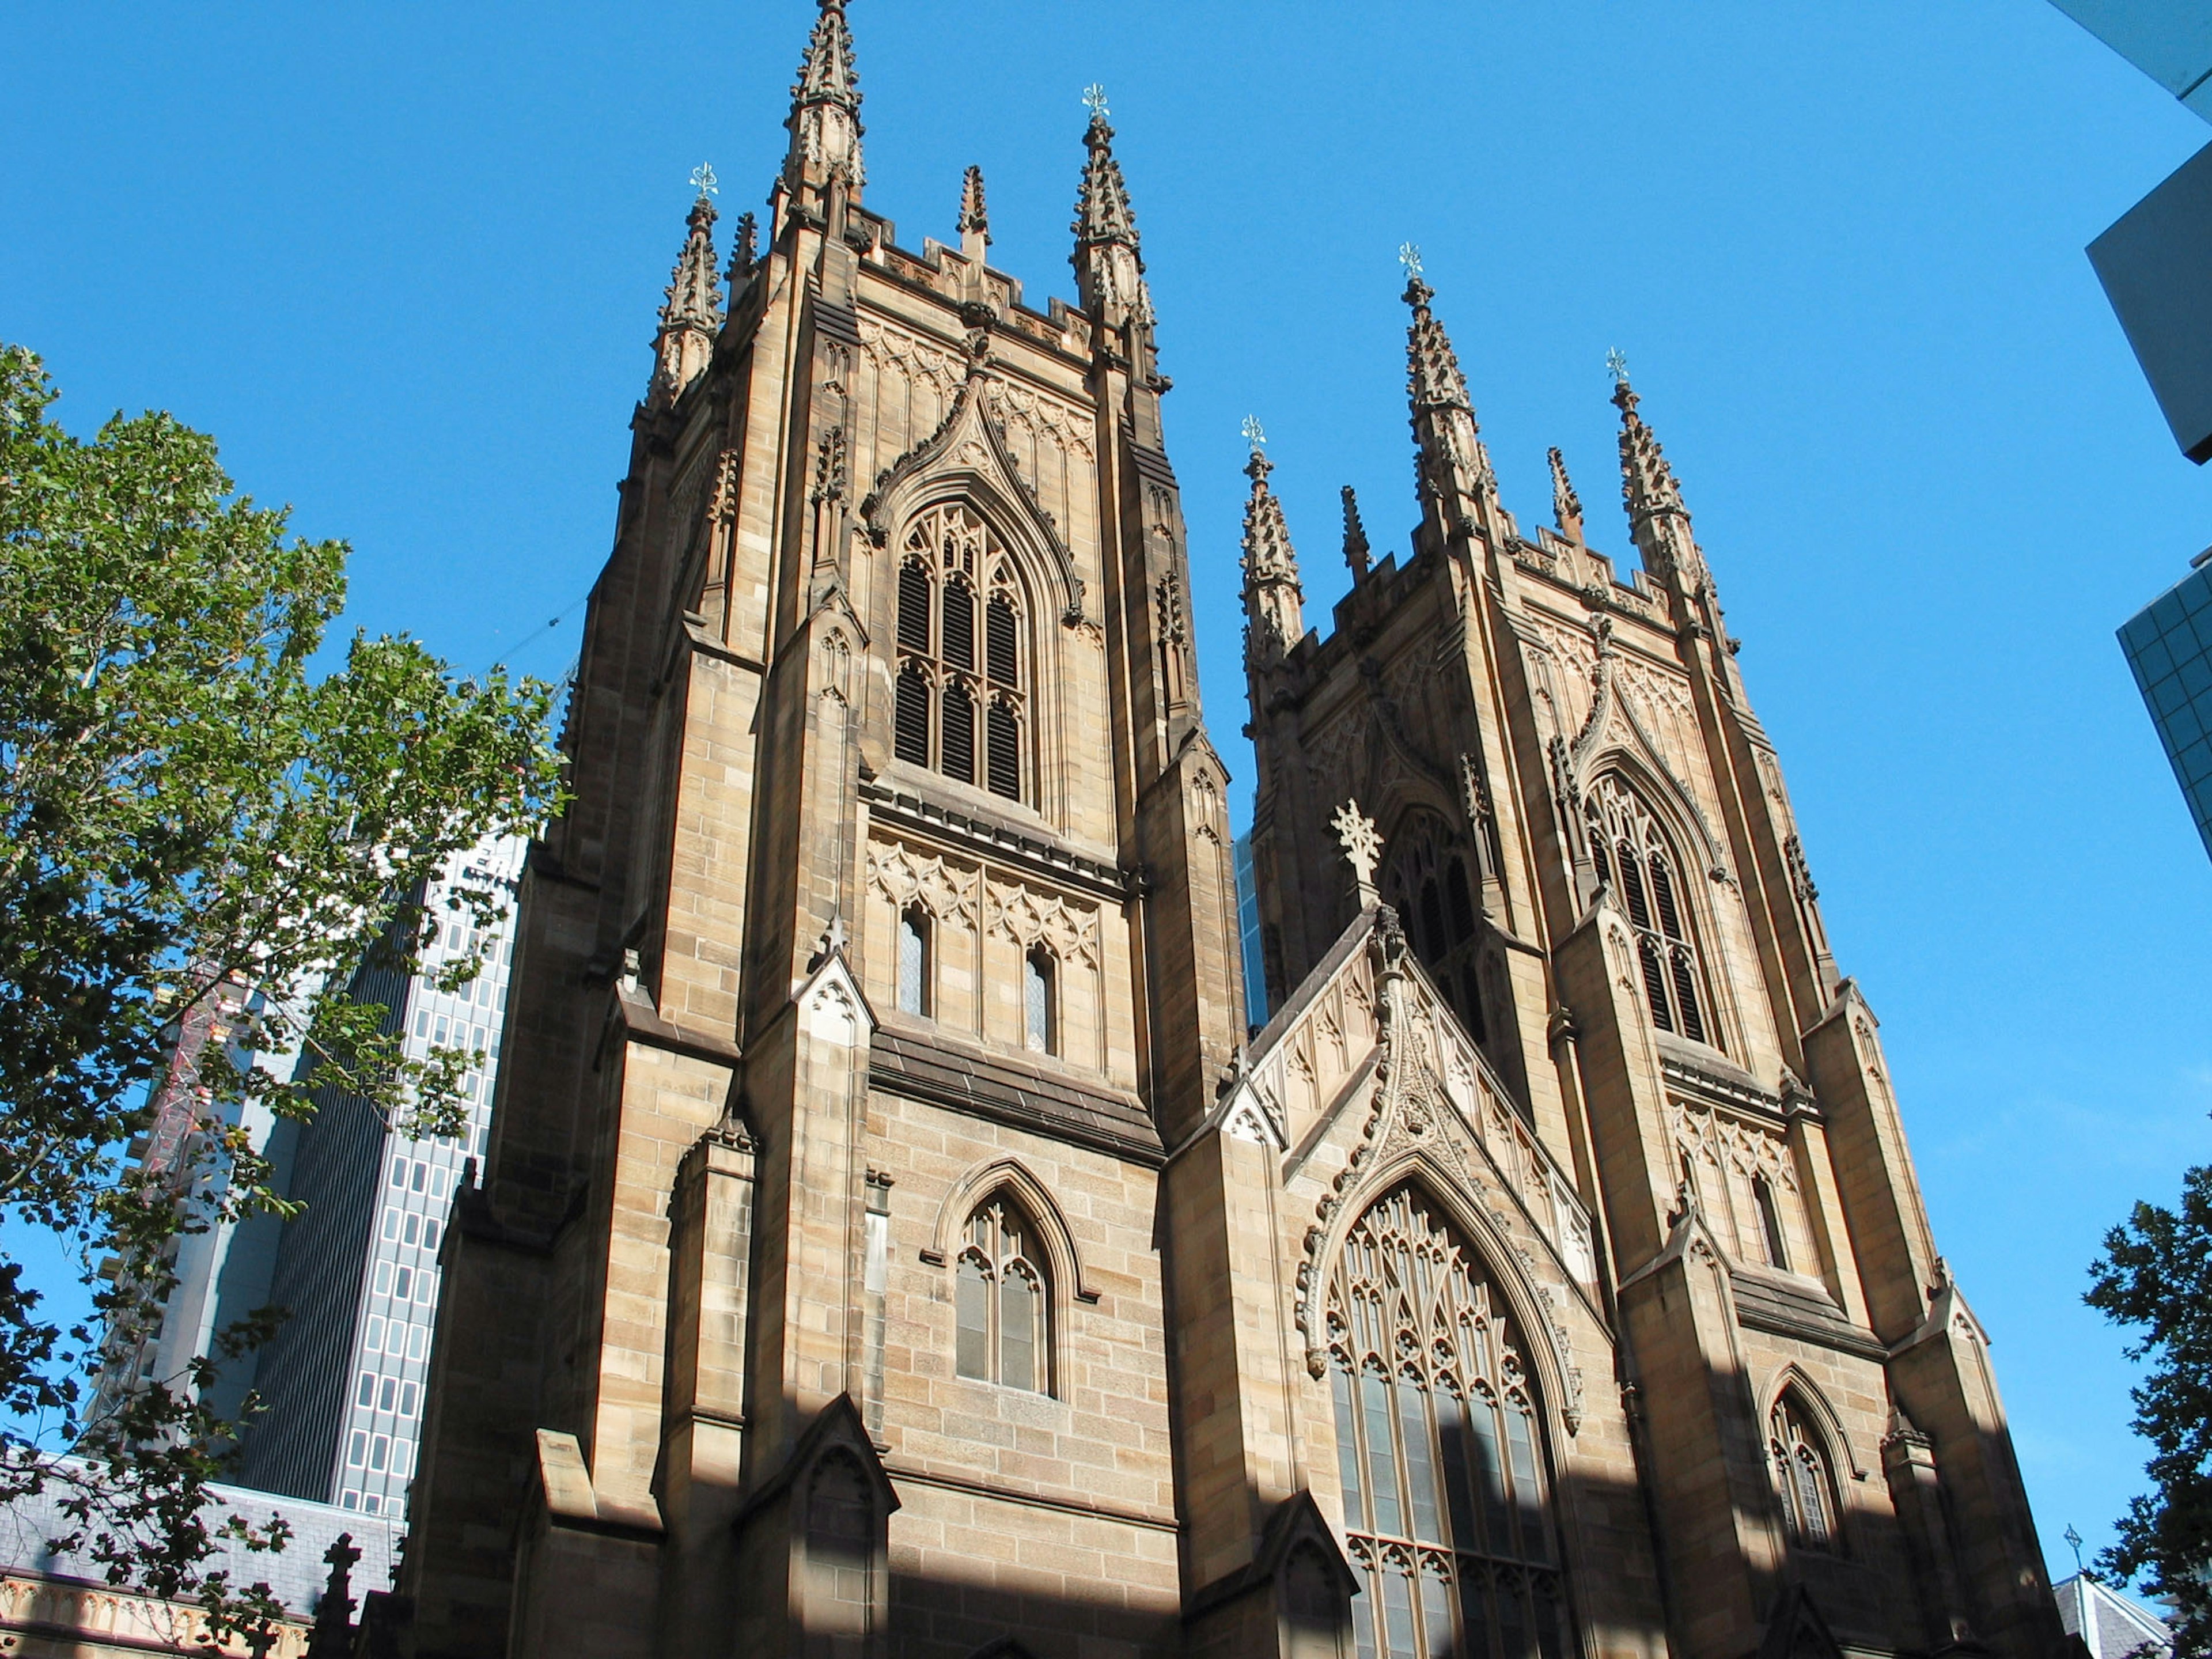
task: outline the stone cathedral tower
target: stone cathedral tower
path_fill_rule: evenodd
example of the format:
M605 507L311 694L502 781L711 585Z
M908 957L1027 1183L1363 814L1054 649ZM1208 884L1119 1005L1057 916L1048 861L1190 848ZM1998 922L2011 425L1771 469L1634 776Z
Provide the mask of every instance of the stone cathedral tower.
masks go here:
M1245 547L1274 1022L1249 1038L1242 998L1224 781L1197 701L1185 539L1139 236L1103 101L1094 98L1073 224L1076 301L1036 308L992 265L981 177L968 173L952 243L907 251L864 202L863 128L845 0L818 0L763 235L743 219L725 270L702 192L666 296L610 559L593 595L566 739L574 800L530 855L489 1163L455 1208L404 1579L417 1655L1401 1659L1988 1650L2040 1659L2057 1637L1978 1328L1931 1251L1865 1005L1828 964L1771 756L1747 711L1674 488L1624 392L1631 505L1649 574L1622 586L1576 527L1523 543L1498 504L1458 371L1417 283L1413 362L1424 518L1411 560L1367 569L1329 641L1304 636L1292 544L1257 456Z

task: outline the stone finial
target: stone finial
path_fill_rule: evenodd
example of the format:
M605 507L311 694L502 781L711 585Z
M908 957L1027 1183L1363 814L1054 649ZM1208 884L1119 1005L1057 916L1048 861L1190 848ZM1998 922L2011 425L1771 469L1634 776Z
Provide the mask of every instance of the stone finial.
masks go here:
M1568 476L1561 450L1554 446L1547 452L1553 480L1555 522L1561 535L1570 541L1580 543L1583 540L1583 507Z
M793 137L785 167L785 183L795 191L804 182L824 185L834 173L841 173L856 196L865 179L860 139L864 131L857 113L863 98L858 88L854 46L845 14L847 0L819 0L819 11L792 92L793 106L786 125Z
M1344 519L1344 555L1355 584L1364 579L1370 568L1370 547L1365 533L1353 487L1348 484L1342 487L1340 492Z
M352 1649L351 1614L356 1604L350 1592L349 1570L362 1559L362 1552L354 1546L350 1533L340 1532L322 1558L331 1568L323 1595L318 1601L306 1651L307 1659L346 1659Z
M1084 138L1087 153L1072 228L1077 242L1073 258L1080 295L1086 307L1103 311L1118 308L1139 325L1149 325L1152 316L1138 234L1126 182L1111 149L1114 130L1109 124L1103 91L1095 84L1086 90L1084 101L1091 112Z
M1363 910L1378 902L1379 896L1374 877L1382 855L1382 842L1374 822L1361 811L1355 799L1347 799L1331 820L1346 858L1352 868L1358 902Z

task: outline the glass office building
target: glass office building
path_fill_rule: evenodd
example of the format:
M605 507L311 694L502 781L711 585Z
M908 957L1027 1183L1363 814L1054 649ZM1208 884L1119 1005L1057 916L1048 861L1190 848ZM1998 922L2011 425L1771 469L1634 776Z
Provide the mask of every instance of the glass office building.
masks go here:
M2209 854L2212 853L2212 549L2200 555L2191 574L2133 617L2119 631L2118 636Z
M461 1085L469 1119L461 1139L416 1139L399 1134L360 1097L337 1091L319 1093L313 1121L283 1124L270 1151L302 1214L284 1225L261 1285L224 1283L223 1297L239 1310L269 1303L291 1313L258 1355L249 1377L265 1408L244 1438L245 1485L375 1515L403 1516L423 1409L428 1350L441 1277L438 1258L451 1207L468 1163L486 1152L517 918L513 899L528 846L520 837L490 840L454 860L471 878L505 889L511 902L487 938L454 915L415 976L356 984L356 993L387 1006L410 1058L424 1059L434 1047L459 1048L477 1057ZM439 971L458 957L483 962L481 975L455 992L440 988ZM433 915L447 912L442 883L425 896Z
M1261 948L1261 924L1249 833L1235 840L1233 865L1237 901L1237 917L1249 1027L1255 1031L1266 1024L1269 1012Z

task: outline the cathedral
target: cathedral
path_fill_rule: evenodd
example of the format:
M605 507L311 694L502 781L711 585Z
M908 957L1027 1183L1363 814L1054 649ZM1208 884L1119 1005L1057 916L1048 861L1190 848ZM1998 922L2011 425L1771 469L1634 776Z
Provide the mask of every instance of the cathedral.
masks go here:
M1527 535L1502 504L1468 386L1417 261L1404 297L1419 521L1406 558L1375 557L1346 491L1347 597L1310 628L1290 528L1255 448L1242 551L1267 1024L1247 1024L1224 768L1200 708L1184 525L1140 240L1103 100L1093 97L1073 223L1074 299L1037 304L992 263L982 179L968 173L952 240L909 248L865 201L861 101L845 0L818 0L764 223L739 220L725 262L702 190L674 268L563 736L574 798L529 853L492 1143L456 1203L401 1589L425 1659L807 1655L842 1659L1809 1659L1953 1653L2048 1659L2063 1645L1985 1337L1931 1236L1872 1009L1832 959L1778 758L1753 711L1683 493L1624 374L1615 390L1629 560L1604 553L1554 450L1553 523Z

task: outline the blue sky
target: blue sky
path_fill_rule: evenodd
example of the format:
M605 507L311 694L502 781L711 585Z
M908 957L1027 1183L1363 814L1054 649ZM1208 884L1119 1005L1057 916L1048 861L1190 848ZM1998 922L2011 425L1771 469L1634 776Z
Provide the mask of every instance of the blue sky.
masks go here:
M1244 414L1265 421L1316 621L1340 592L1337 488L1357 484L1376 550L1403 550L1413 518L1397 245L1419 242L1513 508L1531 526L1548 514L1544 448L1563 447L1601 546L1622 549L1604 353L1625 349L1716 572L1756 708L1781 748L1838 957L1879 1011L1940 1240L1988 1328L2047 1551L2070 1521L2096 1546L2140 1480L2118 1335L2078 1301L2101 1230L2212 1152L2209 866L2112 636L2212 535L2212 481L2176 455L2081 249L2212 133L2041 0L1479 3L1378 0L1357 7L1122 0L855 0L872 207L896 219L903 244L951 236L963 167L985 167L998 264L1025 279L1032 304L1063 294L1086 82L1109 88L1161 316L1171 451L1185 486L1212 729L1249 802L1235 593ZM13 9L5 27L14 112L0 192L0 334L45 353L74 426L154 405L217 434L240 486L355 545L353 620L421 635L460 665L565 669L608 538L653 320L700 160L720 172L725 222L766 192L807 3L161 6L117 3Z

